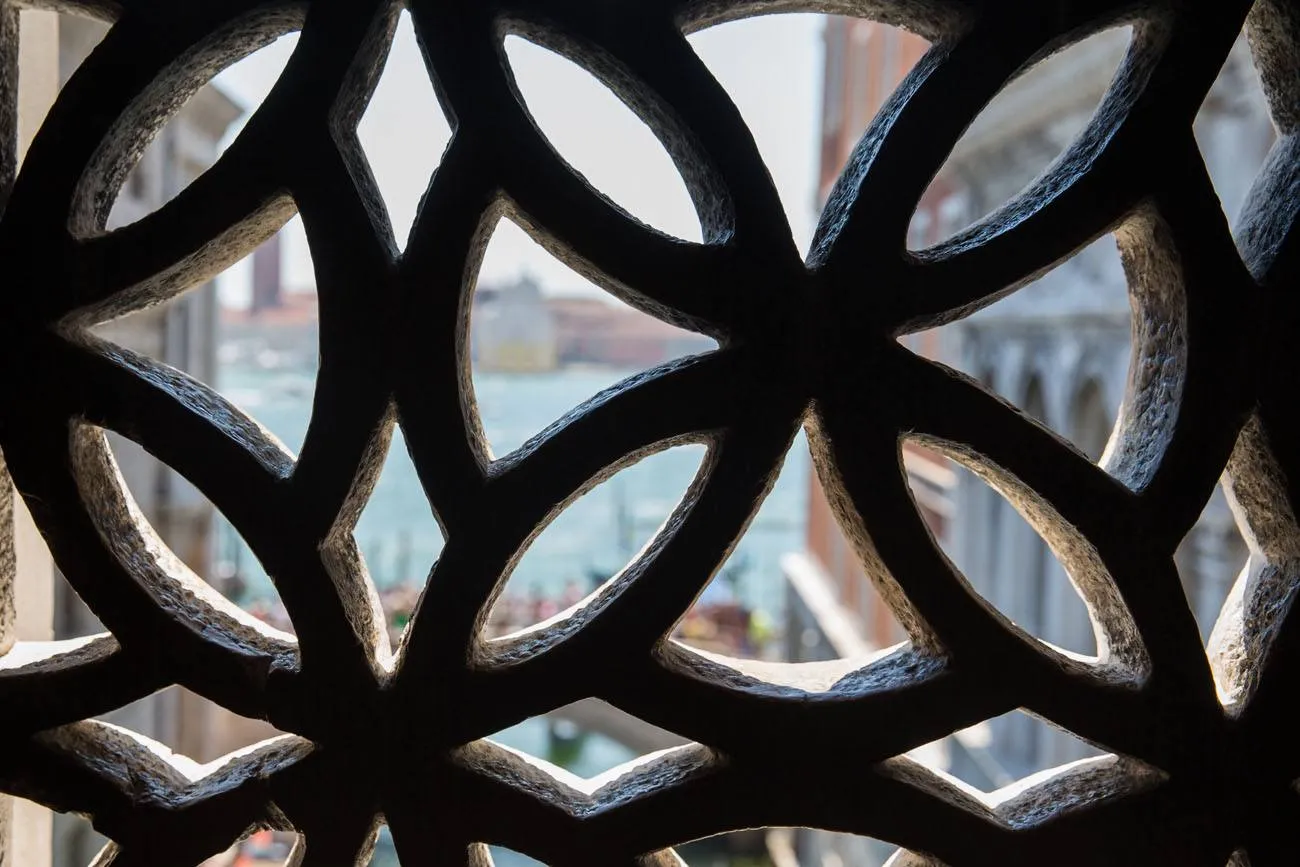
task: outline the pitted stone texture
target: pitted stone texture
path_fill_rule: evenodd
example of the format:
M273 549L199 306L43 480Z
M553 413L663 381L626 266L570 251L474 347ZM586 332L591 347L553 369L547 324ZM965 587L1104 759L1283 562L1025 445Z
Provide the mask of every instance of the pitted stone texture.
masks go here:
M0 663L0 790L87 815L114 841L99 864L196 863L260 826L301 833L295 864L366 864L380 821L389 823L404 863L485 866L496 843L556 865L673 865L672 845L733 829L801 825L880 838L904 847L894 864L1269 864L1293 861L1300 755L1290 698L1300 656L1293 606L1298 584L1296 359L1298 21L1291 4L1168 0L831 0L802 4L788 0L411 0L407 3L454 133L401 254L354 134L391 42L399 6L377 0L56 3L116 23L61 95L13 180L13 8L0 17L1 202L0 445L14 480L68 579L112 633L86 642L18 645ZM578 407L505 460L491 462L475 403L466 352L469 303L488 233L506 215L573 268L645 313L717 337L721 349L640 374ZM683 33L747 15L800 9L859 15L915 28L935 45L871 126L832 195L807 262L800 259L774 187L737 109L690 48ZM834 666L797 671L702 655L667 638L752 520L801 424L839 523L911 638L904 646ZM1115 439L1101 467L975 382L902 349L897 336L947 323L990 305L1112 230L1119 236L1134 305L1134 364ZM90 336L89 326L178 294L245 256L298 211L304 222L320 289L321 367L309 431L296 457L207 385ZM1007 81L1066 44L1130 23L1134 41L1095 117L1057 163L1008 205L937 248L907 253L905 229L919 199L964 129ZM1094 617L1099 657L1068 656L1026 634L983 601L938 549L912 503L899 455L903 438L915 438L973 467L1025 514L1073 578ZM654 542L581 609L522 636L488 643L481 629L516 560L543 526L585 491L645 455L689 441L710 447L698 477ZM562 53L605 82L653 129L681 171L704 228L701 245L665 237L620 210L558 159L526 112L501 45L514 32ZM102 430L129 437L192 481L238 529L271 575L295 625L296 640L253 622L201 584L146 526L115 470ZM276 87L216 165L149 217L108 232L103 219L136 155L186 97L223 67L294 28L302 35ZM447 542L400 648L391 653L351 529L371 492L398 421ZM1246 19L1281 134L1233 241L1192 136L1192 118ZM485 740L489 733L591 696L690 740L599 785L575 781ZM1020 707L1111 753L984 794L901 756L921 745ZM292 734L208 768L90 718L173 682ZM1224 472L1255 553L1217 627L1211 665L1179 583L1172 556ZM0 549L0 601L11 590L6 549Z

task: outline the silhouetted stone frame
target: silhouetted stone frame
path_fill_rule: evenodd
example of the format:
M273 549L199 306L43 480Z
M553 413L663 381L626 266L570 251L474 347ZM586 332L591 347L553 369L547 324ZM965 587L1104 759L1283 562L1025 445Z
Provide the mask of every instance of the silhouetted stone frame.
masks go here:
M1288 1L914 0L850 3L557 0L413 0L408 5L453 133L402 255L354 132L384 61L400 7L371 0L130 0L56 7L119 22L62 91L8 195L0 225L0 442L10 471L64 573L112 635L13 651L0 662L0 790L90 816L114 840L99 864L193 864L261 824L302 832L301 864L364 864L380 818L390 824L404 864L487 865L490 842L560 865L674 864L673 844L737 828L796 824L880 837L905 847L898 864L1224 864L1244 849L1255 864L1294 863L1300 748L1286 700L1300 657L1291 609L1300 576L1295 364L1300 16ZM507 458L491 460L475 407L465 350L469 301L488 236L499 216L511 217L560 259L645 313L716 337L722 348L641 374L588 401ZM686 42L683 33L751 14L814 9L911 27L935 43L866 133L827 204L807 263L798 254L774 187L738 111ZM665 638L745 530L801 424L839 522L912 640L870 659L763 669L694 652ZM1109 231L1118 237L1134 301L1134 353L1127 398L1101 466L970 379L907 352L895 337L953 321L999 299ZM310 428L297 458L207 385L91 336L87 327L194 287L249 252L298 211L303 217L320 287L321 363ZM1124 23L1133 25L1132 48L1090 125L1047 174L1005 207L939 247L908 254L905 233L916 203L961 132L1007 80L1062 46ZM1099 658L1070 657L1026 635L978 597L937 548L915 510L899 460L905 436L947 452L1001 489L1047 540L1090 605ZM529 539L579 494L640 457L686 441L710 448L698 478L656 540L615 580L559 621L499 642L481 638L487 612ZM614 89L654 130L684 177L704 229L701 245L659 235L613 205L553 152L520 99L501 44L513 32L570 57ZM102 430L130 437L197 485L242 534L272 576L298 637L272 632L215 595L159 544L124 492ZM302 37L272 93L216 165L153 215L111 232L104 221L129 168L166 118L222 67L296 28ZM398 420L447 541L402 646L390 655L373 590L350 532L374 484ZM491 732L589 695L698 742L650 759L594 792L482 739ZM1192 119L1248 15L1252 43L1280 135L1250 197L1235 245L1192 136ZM912 748L1020 706L1111 752L989 796L899 756ZM204 770L91 718L174 682L292 734ZM1171 558L1225 469L1254 555L1227 604L1207 657ZM12 127L15 7L5 6L0 116ZM12 175L12 128L0 164Z

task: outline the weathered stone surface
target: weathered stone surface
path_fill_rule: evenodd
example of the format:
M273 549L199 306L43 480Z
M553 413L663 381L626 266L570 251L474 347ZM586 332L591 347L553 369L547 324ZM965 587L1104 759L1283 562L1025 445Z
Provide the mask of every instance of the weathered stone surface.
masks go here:
M56 4L116 24L69 83L34 142L0 216L0 449L60 568L112 634L74 645L15 648L0 669L0 790L87 815L115 841L100 864L196 863L260 825L301 831L295 864L365 864L382 818L407 863L486 865L491 842L558 864L676 864L673 844L738 828L798 824L883 838L906 848L896 864L1204 864L1293 862L1300 755L1289 702L1300 654L1293 613L1300 563L1295 337L1298 326L1297 18L1291 4L1168 0L926 0L675 2L668 0L411 0L408 4L455 133L401 256L354 133L392 37L399 6L378 0L155 2ZM469 299L490 227L505 213L576 269L641 311L719 338L720 350L641 374L587 402L504 461L492 462L477 416L465 348ZM807 263L800 259L771 181L737 110L691 50L682 33L734 17L802 8L873 16L921 31L936 44L869 129L829 201ZM666 638L744 532L801 424L837 518L911 639L838 675L782 673L696 653ZM1110 231L1118 233L1134 304L1134 366L1116 438L1102 466L974 382L905 351L895 337L969 316ZM244 256L296 212L302 214L319 278L322 362L310 431L297 458L207 385L89 336L88 326L177 294ZM922 254L905 251L907 219L954 142L1005 82L1051 52L1109 26L1133 22L1134 42L1107 97L1073 146L1036 184L966 232ZM927 534L906 486L898 451L905 436L949 452L996 484L1048 541L1087 599L1098 635L1099 659L1068 657L1026 635L974 593ZM684 442L706 442L710 455L681 506L637 561L573 614L519 638L486 643L481 626L521 550L567 503L641 456ZM556 158L520 99L500 43L513 32L567 55L606 83L654 129L684 177L704 227L702 245L666 238L621 211ZM262 628L211 592L161 545L130 502L103 438L105 428L132 439L189 478L236 526L273 576L298 640ZM132 162L170 114L222 67L297 28L302 36L275 89L215 166L154 214L110 232L103 220ZM398 421L448 541L401 647L390 653L351 530L374 484ZM1282 133L1252 195L1235 245L1192 138L1191 119L1249 14L1256 55ZM693 742L590 786L483 740L510 724L593 695ZM1019 706L1114 754L989 793L975 792L899 755ZM294 735L203 768L129 733L85 719L173 682ZM1224 470L1256 555L1219 623L1210 664L1171 560ZM0 121L13 125L12 9L0 18ZM12 173L10 129L0 173Z

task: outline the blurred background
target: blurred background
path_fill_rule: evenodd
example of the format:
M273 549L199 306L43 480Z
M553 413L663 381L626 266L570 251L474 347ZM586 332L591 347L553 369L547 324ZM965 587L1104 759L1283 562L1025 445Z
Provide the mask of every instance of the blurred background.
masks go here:
M473 296L469 346L474 392L492 452L503 457L579 404L630 375L715 347L709 339L660 322L622 304L548 254L505 218L493 231ZM784 203L796 243L805 253L822 204L865 128L928 46L921 37L871 21L811 15L778 15L725 24L688 37L744 115ZM727 656L785 662L864 658L905 638L833 519L801 435L745 538L675 629L678 641ZM1130 356L1130 301L1114 239L1105 236L1020 292L958 323L904 339L908 349L969 374L1097 459L1103 454L1124 392ZM217 389L296 451L311 416L319 356L316 272L298 219L209 285L98 328L102 336L186 371ZM1006 88L967 129L913 214L907 246L920 251L954 235L1012 198L1056 159L1093 114L1129 42L1127 27L1092 36L1040 64ZM1001 495L960 465L916 443L904 443L903 466L918 509L937 542L978 592L1028 632L1065 650L1095 657L1096 639L1083 601L1045 543ZM580 602L632 560L668 517L700 468L704 446L678 446L644 459L582 496L540 534L515 569L489 620L489 638L529 628ZM674 165L648 128L586 71L545 49L512 35L505 52L528 109L557 152L613 201L650 227L698 243L700 224ZM121 190L109 225L123 226L158 208L214 163L268 93L297 42L291 34L227 69L189 101L151 144ZM125 480L149 520L174 552L235 603L284 630L293 628L267 574L236 532L192 485L124 438L111 438ZM357 131L401 243L451 135L404 13L380 85ZM395 644L444 543L399 432L355 535L382 598ZM1197 140L1228 217L1234 219L1274 134L1245 42L1239 39L1196 119ZM988 793L1038 771L1095 754L1092 746L1018 711L915 750L913 757ZM495 740L588 779L682 740L589 699L498 733ZM679 850L693 867L875 867L893 850L878 841L799 829L766 829L699 841ZM275 733L264 723L241 718L177 687L108 716L204 763ZM1177 558L1190 603L1206 635L1248 554L1224 497L1216 493ZM66 82L106 32L98 22L64 15L58 19L59 71ZM79 816L56 816L56 866L83 867L104 843ZM290 835L259 831L213 865L283 865L294 842ZM84 637L102 629L65 581L56 592L56 638ZM385 829L373 865L398 864ZM536 863L516 853L493 850L498 867Z

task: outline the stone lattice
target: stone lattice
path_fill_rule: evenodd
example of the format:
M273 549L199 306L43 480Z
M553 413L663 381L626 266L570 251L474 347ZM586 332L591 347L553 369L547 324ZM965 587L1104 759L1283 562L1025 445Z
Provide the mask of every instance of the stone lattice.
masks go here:
M58 9L118 22L62 92L14 181L12 128L1 153L0 441L9 470L63 572L111 634L53 646L16 644L0 662L0 790L90 817L113 840L100 865L193 865L261 825L300 831L304 865L364 864L380 820L389 823L404 864L486 865L491 842L557 865L675 864L674 844L743 827L801 825L879 837L903 847L895 864L1296 864L1300 743L1286 699L1300 665L1300 627L1289 621L1300 575L1294 487L1300 468L1294 400L1297 250L1300 15L1290 0L893 0L411 0L409 8L454 133L402 254L354 132L381 69L400 9L386 0L58 0ZM635 377L585 403L508 458L491 461L474 404L465 349L469 300L489 231L502 215L517 221L554 254L643 312L716 337L722 348ZM870 127L831 196L806 263L799 255L771 181L737 110L688 45L684 33L746 15L814 8L913 28L935 44ZM744 531L801 424L839 522L912 639L871 659L766 668L700 654L665 638ZM1117 235L1132 289L1135 346L1127 400L1101 466L968 379L902 349L895 337L953 321L1010 293L1107 231ZM89 326L174 296L242 258L296 212L303 216L320 286L322 361L310 428L297 458L204 383L91 336ZM905 253L908 216L959 135L1005 82L1052 52L1104 28L1132 24L1133 44L1093 122L1042 179L996 213L936 249ZM1024 512L1066 566L1095 619L1099 658L1072 657L1026 635L976 595L938 550L916 511L899 462L903 437L930 444L984 475ZM642 456L686 441L707 443L710 455L670 522L629 568L573 613L519 637L485 642L484 618L529 539L579 494ZM512 32L566 55L604 81L653 128L685 178L704 229L700 245L664 237L615 207L554 153L524 108L501 47ZM239 530L275 580L297 639L268 630L211 591L159 542L124 490L103 432L117 431L187 476ZM105 219L128 170L167 117L218 70L292 29L302 36L274 90L215 166L151 216L110 232ZM447 542L400 648L391 653L352 532L399 421ZM489 733L590 695L692 740L596 788L560 775L484 739ZM1244 24L1280 131L1233 240L1191 133L1194 114ZM1020 706L1108 752L993 794L975 792L901 755L913 748ZM128 732L89 720L171 683L292 734L201 768ZM1224 471L1254 552L1205 652L1171 557ZM13 125L16 8L4 6L0 115Z

